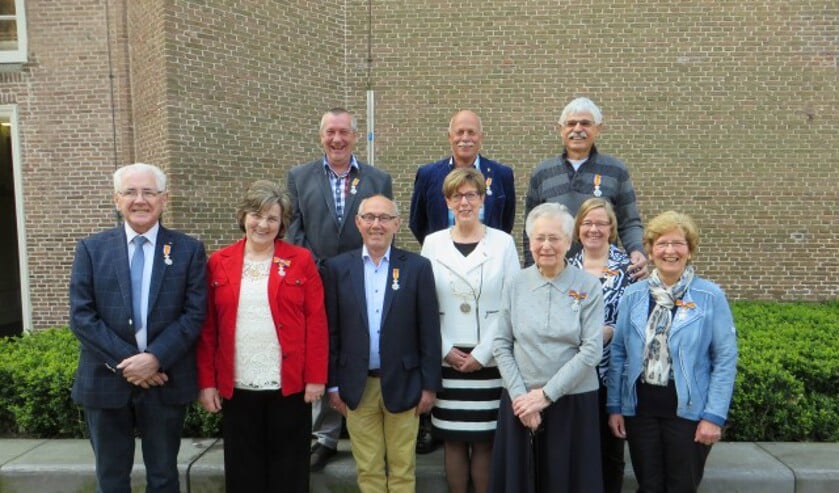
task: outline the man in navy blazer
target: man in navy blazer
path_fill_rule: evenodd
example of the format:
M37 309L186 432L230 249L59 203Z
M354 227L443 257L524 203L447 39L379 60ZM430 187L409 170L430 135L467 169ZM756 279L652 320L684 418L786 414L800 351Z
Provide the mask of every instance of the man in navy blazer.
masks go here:
M72 390L72 398L83 407L96 462L97 492L126 493L131 492L130 475L134 460L135 428L142 439L143 458L147 473L147 492L179 492L177 457L187 406L197 397L196 364L193 346L199 334L206 310L205 251L200 241L160 226L159 220L168 199L165 174L155 166L139 163L122 167L114 173L114 201L124 220L122 225L80 240L77 246L70 282L70 328L81 343L80 358Z
M330 404L346 417L357 471L358 486L362 492L415 492L415 446L419 415L429 411L441 386L441 340L438 305L431 263L424 257L390 246L400 223L396 204L380 195L363 200L355 220L364 240L364 247L327 260L324 285L330 338L329 388Z
M453 225L453 220L448 209L442 191L442 184L447 174L454 168L473 167L481 171L485 178L487 191L481 213L481 220L485 225L511 233L514 224L516 203L513 172L511 168L500 163L490 160L479 154L483 137L483 131L480 118L473 111L463 110L455 114L451 119L448 131L448 137L452 150L452 156L420 167L416 174L411 204L409 227L417 240L422 244L427 235Z
M379 193L392 198L392 180L390 174L357 160L353 153L358 138L357 121L353 114L342 108L334 108L323 114L320 125L319 135L324 154L318 159L291 169L287 176L287 189L292 202L293 214L286 236L288 242L310 249L317 264L321 268L326 260L341 253L362 247L362 239L354 220L360 203L365 198ZM316 441L311 451L310 470L316 472L322 470L330 458L336 454L343 420L340 415L321 401L316 401L312 407L313 434Z

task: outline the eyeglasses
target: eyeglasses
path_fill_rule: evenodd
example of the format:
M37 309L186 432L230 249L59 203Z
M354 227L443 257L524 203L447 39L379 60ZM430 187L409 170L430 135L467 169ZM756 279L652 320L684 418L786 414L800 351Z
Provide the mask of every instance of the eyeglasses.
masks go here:
M580 226L589 229L597 228L599 229L603 229L607 228L611 226L611 222L595 221L583 221Z
M366 213L358 216L364 223L369 224L373 224L377 219L383 225L388 224L398 218L398 216L394 215L385 214L377 215L370 213Z
M547 236L538 236L530 239L531 243L539 245L546 243L550 244L552 246L556 245L563 240L561 239L563 238L552 235Z
M118 192L119 195L131 199L136 199L141 195L146 200L151 200L155 198L165 192L161 191L157 191L149 189L135 190L137 189L127 189L127 190Z
M593 121L584 119L585 120L567 120L563 125L568 128L575 128L578 124L585 128L588 128L595 124Z
M481 197L480 193L472 191L464 193L454 193L449 198L455 202L460 202L464 198L466 198L468 202L473 202L477 200Z
M682 249L687 248L688 244L686 241L680 240L676 240L674 241L661 241L654 243L653 247L657 250L664 250L670 247L674 249Z

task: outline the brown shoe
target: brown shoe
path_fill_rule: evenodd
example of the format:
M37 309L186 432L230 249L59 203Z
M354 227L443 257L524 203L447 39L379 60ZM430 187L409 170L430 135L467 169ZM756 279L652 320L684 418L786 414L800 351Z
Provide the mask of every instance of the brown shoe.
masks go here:
M311 449L310 462L310 472L318 472L323 470L328 461L338 452L335 450L317 442Z

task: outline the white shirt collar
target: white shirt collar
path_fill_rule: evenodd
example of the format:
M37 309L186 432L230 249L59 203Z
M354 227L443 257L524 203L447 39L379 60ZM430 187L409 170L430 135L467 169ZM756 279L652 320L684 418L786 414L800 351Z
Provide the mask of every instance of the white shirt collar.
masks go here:
M159 231L159 221L152 226L149 230L142 234L149 242L153 246L155 245L157 236ZM130 244L136 236L141 235L138 233L131 228L127 222L124 222L124 228L128 244Z

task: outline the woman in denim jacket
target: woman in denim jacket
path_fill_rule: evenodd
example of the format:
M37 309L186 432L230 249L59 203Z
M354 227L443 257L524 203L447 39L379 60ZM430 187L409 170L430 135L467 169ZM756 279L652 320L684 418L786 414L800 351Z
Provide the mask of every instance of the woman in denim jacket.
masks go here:
M718 441L727 416L735 379L737 354L736 332L728 303L723 292L716 284L696 276L691 261L698 247L698 228L689 216L669 210L650 221L645 230L644 243L655 269L649 278L626 289L620 303L607 381L609 425L614 435L627 439L639 492L696 492L702 477L705 463L712 444Z

